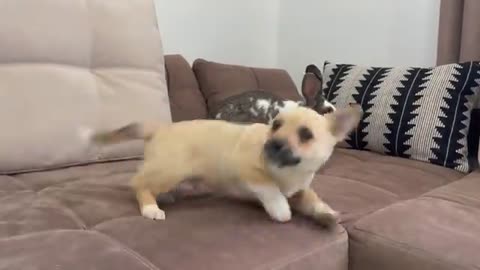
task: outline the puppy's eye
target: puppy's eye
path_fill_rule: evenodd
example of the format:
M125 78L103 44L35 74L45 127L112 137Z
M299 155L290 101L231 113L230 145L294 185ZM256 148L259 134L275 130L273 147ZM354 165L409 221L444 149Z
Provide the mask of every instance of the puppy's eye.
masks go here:
M312 139L313 139L313 134L311 130L309 128L305 127L300 127L298 131L298 135L300 140L300 142L304 143Z
M271 128L273 132L277 131L283 124L283 121L279 119L275 119L272 124L272 128Z

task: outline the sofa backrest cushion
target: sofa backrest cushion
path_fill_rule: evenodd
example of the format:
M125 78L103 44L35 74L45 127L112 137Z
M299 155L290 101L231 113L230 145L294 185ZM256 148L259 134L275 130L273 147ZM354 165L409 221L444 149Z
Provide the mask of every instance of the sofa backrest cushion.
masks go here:
M255 90L262 90L274 93L281 98L298 101L303 100L290 76L286 71L281 69L261 68L251 67L213 62L202 59L196 59L193 64L193 69L203 94L207 102L208 112L215 112L226 98L248 91Z
M143 142L136 141L109 146L99 146L91 143L90 136L93 131L117 128L133 121L153 120L171 122L171 118L165 76L163 49L152 0L117 0L113 1L95 0L45 0L1 0L0 5L0 121L2 125L0 136L0 174L40 170L101 161L133 158L143 155Z
M180 55L165 55L166 74L167 76L168 91L173 122L188 120L199 119L203 119L207 117L207 107L206 102L200 90L195 76L188 62Z

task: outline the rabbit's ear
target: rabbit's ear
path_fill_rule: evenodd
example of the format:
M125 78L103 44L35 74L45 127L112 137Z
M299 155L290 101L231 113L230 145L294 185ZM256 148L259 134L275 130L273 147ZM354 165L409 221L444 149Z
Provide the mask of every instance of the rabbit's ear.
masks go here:
M314 107L316 104L316 99L317 93L321 91L322 85L322 81L313 73L306 73L303 78L302 83L302 93L306 101L306 106L310 107Z
M316 65L312 64L311 64L307 66L305 70L305 73L313 73L321 82L322 80L322 74L320 70Z

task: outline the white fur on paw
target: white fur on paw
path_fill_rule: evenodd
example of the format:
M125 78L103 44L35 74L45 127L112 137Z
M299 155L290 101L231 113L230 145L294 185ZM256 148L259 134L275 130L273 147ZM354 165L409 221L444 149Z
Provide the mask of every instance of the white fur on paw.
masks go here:
M145 205L142 209L142 216L154 220L164 220L165 218L165 212L158 207L157 205L152 204L150 205Z
M280 222L287 222L291 219L292 213L287 199L276 186L252 186L252 191L255 192L257 197L263 205L265 210L273 220Z
M291 214L292 216L290 209L286 208L288 209L279 208L279 209L272 210L270 214L273 219L279 222L287 222L291 220Z
M279 197L266 202L265 203L265 207L268 213L271 217L273 219L279 222L287 222L291 220L291 218L292 214L288 203L283 197Z

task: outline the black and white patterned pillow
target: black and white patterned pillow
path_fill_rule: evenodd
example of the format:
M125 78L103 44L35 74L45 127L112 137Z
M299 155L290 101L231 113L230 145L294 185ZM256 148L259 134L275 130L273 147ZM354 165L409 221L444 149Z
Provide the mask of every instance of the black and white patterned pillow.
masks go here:
M467 136L470 126L471 113L480 90L480 62L471 62L443 65L429 68L407 67L371 67L346 64L334 64L327 61L324 65L323 77L325 96L327 100L338 107L344 107L351 103L360 103L364 111L364 116L358 127L340 146L363 150L367 150L432 163L464 172L470 172L473 167L468 155Z

